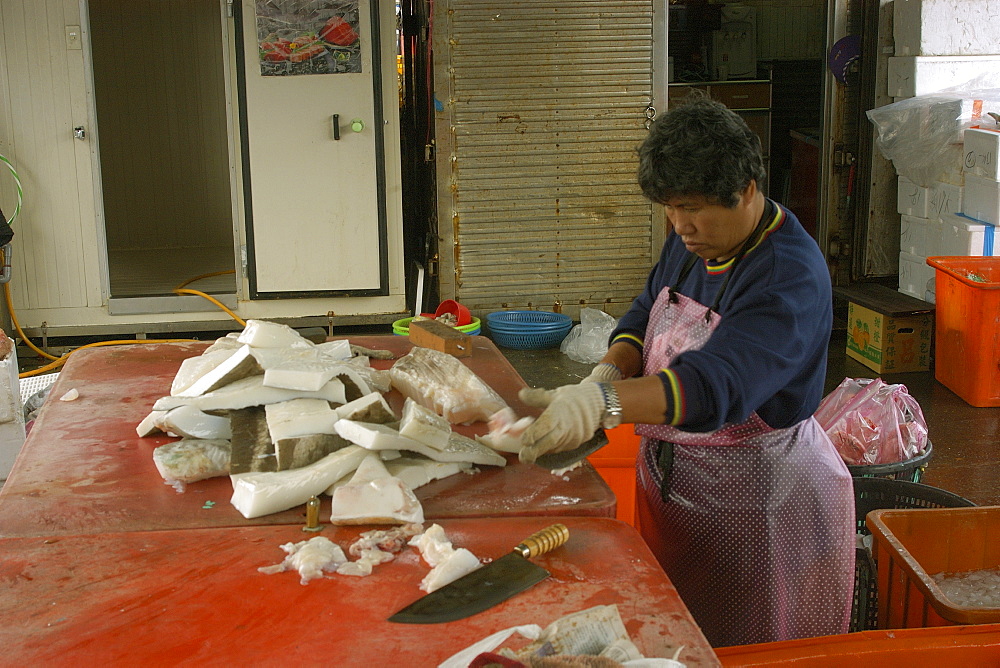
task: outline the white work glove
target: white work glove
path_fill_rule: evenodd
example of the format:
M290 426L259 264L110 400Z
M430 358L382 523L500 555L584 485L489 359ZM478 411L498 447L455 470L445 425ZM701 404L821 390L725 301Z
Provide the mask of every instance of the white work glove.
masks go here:
M580 382L590 382L594 383L601 382L611 382L618 381L623 379L623 375L621 371L616 365L609 363L600 363L594 367L588 376Z
M605 412L605 403L602 390L597 383L587 382L574 385L566 385L553 390L523 388L519 393L520 399L530 406L546 409L525 431L521 438L520 462L532 463L542 454L572 450L591 438L600 426Z

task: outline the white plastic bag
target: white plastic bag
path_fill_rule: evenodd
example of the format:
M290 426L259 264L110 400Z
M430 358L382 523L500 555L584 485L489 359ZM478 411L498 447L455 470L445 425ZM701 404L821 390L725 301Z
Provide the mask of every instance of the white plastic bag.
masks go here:
M581 323L573 328L560 345L560 350L575 361L583 363L598 363L607 352L609 337L617 325L617 319L600 310L591 308L584 308L580 311Z

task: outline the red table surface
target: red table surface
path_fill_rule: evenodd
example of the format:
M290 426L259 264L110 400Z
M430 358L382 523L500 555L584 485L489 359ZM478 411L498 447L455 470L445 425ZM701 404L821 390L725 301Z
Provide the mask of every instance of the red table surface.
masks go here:
M333 575L301 585L298 572L263 575L256 568L280 562L285 554L278 546L312 536L288 525L0 539L0 629L5 663L12 665L80 664L143 665L389 665L432 666L496 631L522 624L546 625L565 615L598 605L616 604L631 639L646 656L669 656L682 644L681 660L689 666L718 665L717 658L661 568L633 528L612 518L523 518L445 520L441 522L454 546L468 548L481 559L497 559L530 534L557 520L568 525L569 543L532 561L552 573L545 581L478 615L445 624L415 625L388 623L387 617L423 595L418 585L429 569L414 548L407 547L390 563L379 565L369 577ZM326 527L321 533L346 549L363 527Z
M0 536L21 536L298 523L304 522L304 506L248 521L231 505L232 487L228 476L192 483L182 495L163 482L152 461L153 448L174 439L163 434L139 439L134 428L149 412L155 400L167 394L182 359L202 353L207 342L102 347L81 350L71 356L52 389L0 493ZM483 467L474 475L458 474L416 489L427 518L566 515L614 517L616 506L615 495L589 463L559 477L537 466L522 465L510 454L507 467ZM491 341L478 335L466 364L497 391L520 415L538 414L517 399L517 390L526 384ZM354 343L404 354L412 347L407 338L394 336L347 337ZM469 435L487 433L485 422L456 426L454 430ZM386 397L398 414L405 398L394 389ZM71 389L79 390L80 397L72 402L58 399ZM321 519L329 516L330 498L322 497ZM372 360L375 367L388 368L393 362ZM209 500L215 504L210 511L202 508Z

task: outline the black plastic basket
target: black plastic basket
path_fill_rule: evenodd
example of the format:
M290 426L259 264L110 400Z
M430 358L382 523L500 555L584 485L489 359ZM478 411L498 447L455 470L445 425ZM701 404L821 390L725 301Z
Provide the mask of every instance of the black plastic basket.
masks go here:
M886 464L866 465L848 465L847 468L853 477L893 479L919 483L928 465L933 453L932 443L928 439L924 452L910 459L900 462Z
M854 477L856 531L859 536L871 535L865 523L867 513L879 509L907 509L967 507L977 505L963 497L948 491L916 482L882 477ZM850 627L851 632L876 629L878 613L876 565L869 549L859 546L856 551L855 584Z

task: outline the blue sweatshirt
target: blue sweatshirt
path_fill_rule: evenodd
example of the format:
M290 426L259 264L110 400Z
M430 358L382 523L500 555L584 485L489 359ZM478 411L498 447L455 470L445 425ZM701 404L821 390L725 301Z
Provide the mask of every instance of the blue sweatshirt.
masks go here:
M663 422L691 432L714 431L727 423L743 423L754 411L772 428L787 428L813 415L821 399L825 380L828 345L832 326L832 289L826 261L816 243L792 213L768 199L762 216L768 221L764 237L738 263L719 306L720 324L700 350L684 352L659 372L668 402ZM611 342L626 341L640 348L644 340L651 307L664 287L675 284L688 253L680 237L670 232L658 262L649 275L644 292L637 297L612 334ZM699 259L677 291L709 307L733 262L716 263Z

